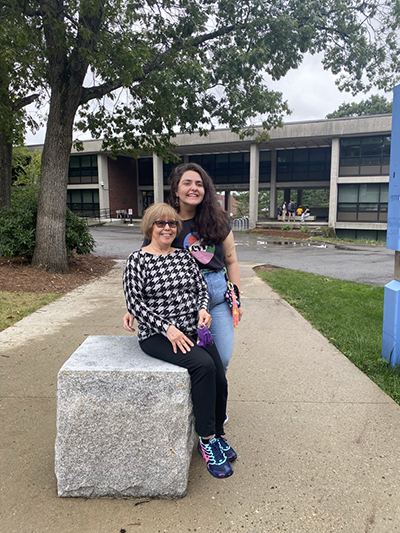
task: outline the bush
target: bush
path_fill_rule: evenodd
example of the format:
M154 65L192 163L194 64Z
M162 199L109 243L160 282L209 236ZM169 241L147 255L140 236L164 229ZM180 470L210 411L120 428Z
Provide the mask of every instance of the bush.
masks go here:
M35 243L36 223L38 204L39 186L31 185L13 191L12 202L12 208L5 207L0 210L0 256L10 257L17 256L25 256L30 262L34 252ZM66 236L67 254L71 257L74 253L81 254L85 254L90 253L94 250L95 242L85 221L80 219L67 208L66 227Z
M332 227L328 227L326 228L322 228L322 236L326 238L337 238L337 236L334 228Z
M88 254L94 251L95 242L90 232L86 221L77 216L67 207L66 230L66 243L68 256L71 256L75 253L80 254Z
M30 261L33 255L35 242L36 219L38 204L38 187L31 186L13 191L12 207L5 207L0 210L0 256L10 257L15 256L24 256Z

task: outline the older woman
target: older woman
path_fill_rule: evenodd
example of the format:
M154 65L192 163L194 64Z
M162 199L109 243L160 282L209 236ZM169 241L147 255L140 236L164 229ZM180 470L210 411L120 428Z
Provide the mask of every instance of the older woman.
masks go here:
M215 345L201 347L196 344L197 327L211 326L211 317L208 311L209 299L207 285L194 259L188 250L171 247L182 226L181 219L172 206L161 203L153 205L147 209L142 220L142 232L151 242L129 256L124 274L124 288L128 311L139 323L138 339L142 350L148 355L188 369L191 379L193 404L196 430L199 436L198 450L206 461L208 471L215 477L224 478L233 474L231 463L238 456L224 438L223 424L225 416L227 397L227 384L223 366Z

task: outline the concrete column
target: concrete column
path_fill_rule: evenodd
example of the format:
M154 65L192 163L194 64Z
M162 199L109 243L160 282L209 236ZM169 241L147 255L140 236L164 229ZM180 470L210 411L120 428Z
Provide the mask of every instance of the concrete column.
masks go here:
M330 190L329 211L329 215L328 222L330 227L335 228L337 219L338 186L337 182L339 174L340 150L340 142L338 138L333 138L331 148L331 160L330 183Z
M272 149L271 154L271 173L270 196L270 218L275 219L277 218L277 190L276 185L277 163L277 151Z
M231 198L230 191L225 191L224 194L224 208L229 215L230 215L231 209Z
M110 207L109 187L108 168L108 157L104 154L98 154L97 157L98 171L99 193L99 207L102 215L104 209L109 209ZM114 209L119 209L119 207L114 207Z
M297 192L297 206L295 207L299 207L299 205L302 205L302 191L303 193L302 189L298 189Z
M255 228L258 217L258 203L259 181L259 144L252 144L250 147L250 171L249 194L249 207L250 229Z
M163 183L163 160L155 154L153 154L153 173L154 195L154 203L164 202Z

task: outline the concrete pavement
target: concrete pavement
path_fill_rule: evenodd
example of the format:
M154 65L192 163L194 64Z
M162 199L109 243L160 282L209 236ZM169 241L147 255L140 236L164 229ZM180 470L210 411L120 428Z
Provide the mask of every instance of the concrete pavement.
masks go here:
M187 497L177 500L61 499L57 497L54 470L54 445L56 433L56 379L59 368L88 335L129 335L120 326L125 307L121 283L123 262L119 262L109 275L67 295L0 333L1 393L1 432L0 533L50 533L189 532L285 532L296 533L309 532L388 533L400 531L400 408L254 274L251 263L241 263L244 316L236 334L234 355L228 375L230 391L228 413L227 437L238 453L233 476L225 480L212 479L197 453L193 453Z

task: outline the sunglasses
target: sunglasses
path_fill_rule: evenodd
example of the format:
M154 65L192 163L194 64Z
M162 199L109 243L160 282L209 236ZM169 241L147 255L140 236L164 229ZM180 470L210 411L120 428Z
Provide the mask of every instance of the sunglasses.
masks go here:
M156 220L152 223L154 224L159 228L165 228L166 224L167 225L172 229L177 228L178 226L178 221L175 220L171 221L160 220Z

